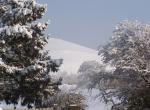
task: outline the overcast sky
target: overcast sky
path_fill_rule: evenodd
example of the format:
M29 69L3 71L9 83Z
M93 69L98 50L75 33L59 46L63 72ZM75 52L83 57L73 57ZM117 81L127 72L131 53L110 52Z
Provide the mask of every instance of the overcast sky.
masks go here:
M45 16L44 20L46 19L50 19L51 21L48 32L53 36L59 38L86 46L91 48L95 48L95 49L100 45L102 45L106 43L112 34L112 31L115 25L119 22L125 19L133 20L137 20L148 23L150 22L150 0L36 0L40 3L44 3L48 4L48 10L46 15Z

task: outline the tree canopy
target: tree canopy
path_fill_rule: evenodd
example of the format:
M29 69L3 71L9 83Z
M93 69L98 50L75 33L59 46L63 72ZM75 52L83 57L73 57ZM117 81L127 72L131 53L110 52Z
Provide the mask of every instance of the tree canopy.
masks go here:
M102 68L95 74L89 76L91 80L92 86L90 86L91 88L95 87L99 89L100 91L100 95L101 99L107 103L112 101L113 107L112 105L112 110L141 110L150 109L150 93L149 95L150 89L150 42L150 25L148 24L144 24L137 21L131 21L125 20L117 25L113 31L113 35L111 39L107 44L100 48L99 53L102 56L103 60ZM109 70L106 69L107 65L112 65L110 66L114 68Z

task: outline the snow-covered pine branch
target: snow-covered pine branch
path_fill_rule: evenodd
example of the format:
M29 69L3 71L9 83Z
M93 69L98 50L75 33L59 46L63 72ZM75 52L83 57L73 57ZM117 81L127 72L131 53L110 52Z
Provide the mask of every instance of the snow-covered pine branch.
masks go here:
M54 95L58 90L58 84L51 80L50 71L58 71L58 67L62 64L62 60L54 60L49 56L48 51L45 51L44 48L47 43L47 37L44 32L48 25L48 23L40 23L34 22L38 19L42 18L46 10L46 5L43 5L36 3L36 0L0 0L0 59L1 57L0 64L0 83L3 84L3 87L0 87L0 99L1 101L5 100L7 104L17 104L21 98L21 105L26 105L30 108L32 103L37 107L42 106L42 101L47 99L49 97Z

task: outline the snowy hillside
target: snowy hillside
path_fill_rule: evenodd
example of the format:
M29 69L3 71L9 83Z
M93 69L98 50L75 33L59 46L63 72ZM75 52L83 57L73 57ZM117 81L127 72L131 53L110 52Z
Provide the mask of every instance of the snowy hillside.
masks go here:
M50 38L47 47L46 45L46 49L50 50L50 54L52 57L53 58L57 59L61 58L63 59L63 63L64 63L60 68L61 71L66 71L72 73L76 73L79 68L80 65L85 61L93 60L100 61L100 57L97 55L97 51L86 47L82 46L69 42L59 39L54 38Z
M62 85L61 88L61 90L65 91L69 91L71 88L75 88L76 83L75 83L72 85L71 86L69 81L78 80L77 75L78 77L78 73L77 72L80 66L84 61L88 61L95 60L99 62L101 61L100 55L99 57L97 54L98 52L95 50L82 46L78 45L74 43L69 42L59 39L54 38L50 38L47 46L46 49L50 50L50 55L54 58L58 59L61 58L63 59L63 63L60 69L60 71L65 71L69 74L71 74L72 75L63 74L63 72L58 72L60 73L56 75L59 77L59 75L64 78L62 79L65 80L67 79L68 82L67 83ZM79 91L84 95L86 99L86 103L88 106L89 107L85 110L109 110L107 109L111 107L102 103L100 103L99 99L95 99L95 96L99 93L98 90L94 90L91 94L85 89L81 89L77 91ZM77 82L79 81L74 81ZM60 75L61 74L63 75Z

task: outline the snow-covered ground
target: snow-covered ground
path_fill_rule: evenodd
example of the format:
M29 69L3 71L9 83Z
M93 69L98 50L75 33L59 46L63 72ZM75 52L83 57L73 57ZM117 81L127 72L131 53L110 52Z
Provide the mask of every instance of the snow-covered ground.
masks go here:
M87 90L83 90L83 93L86 99L87 99L87 103L88 107L87 110L110 110L111 106L110 105L112 104L107 104L107 105L103 103L100 102L99 98L98 98L95 96L99 94L96 93L100 92L96 89L94 89L90 92Z
M4 110L2 109L6 110L10 110L14 109L14 105L12 104L8 105L3 101L4 102L0 102L0 110ZM20 102L17 106L16 104L16 108L22 109L20 110L26 109L26 107L20 105L22 104Z

